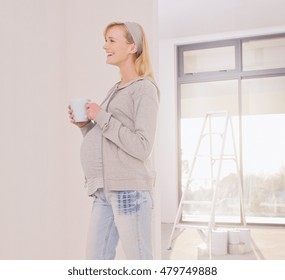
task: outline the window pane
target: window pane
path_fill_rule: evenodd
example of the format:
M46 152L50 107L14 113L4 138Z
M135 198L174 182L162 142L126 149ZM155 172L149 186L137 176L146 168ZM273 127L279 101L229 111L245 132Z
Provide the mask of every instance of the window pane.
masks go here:
M204 117L208 111L223 111L227 110L233 115L238 115L238 82L230 80L228 81L218 81L201 83L185 84L181 85L181 118Z
M261 70L268 69L285 68L285 38L278 38L276 39L256 40L245 42L243 44L243 70L247 71L250 70Z
M235 70L235 46L228 46L226 47L222 47L206 49L192 50L183 52L184 73L197 73L201 72L222 71Z
M269 78L245 80L242 82L243 100L242 104L243 154L243 165L245 197L247 204L247 211L248 221L257 222L257 221L278 223L277 218L284 223L285 213L285 115L285 77L275 77Z
M182 189L188 188L186 196L189 203L183 207L183 212L182 219L185 221L208 221L210 216L211 204L213 194L211 183L211 172L216 177L218 165L214 165L212 170L209 158L203 156L209 154L209 138L203 140L199 152L200 158L196 160L195 166L191 178L193 179L189 185L188 180L194 156L195 150L197 146L205 114L209 111L219 111L228 110L233 116L232 120L233 122L235 136L235 143L237 146L238 132L238 119L237 115L238 109L238 81L221 81L217 82L213 82L181 85L181 156L182 160L181 164L182 168L181 173ZM216 211L216 221L239 221L239 204L237 184L237 176L235 166L233 161L223 161L217 206ZM223 131L225 122L225 117L216 117L211 124L212 132L219 133ZM220 136L216 135L212 140L212 151L214 155L219 155L221 144ZM232 153L234 148L230 145L226 145L225 153Z

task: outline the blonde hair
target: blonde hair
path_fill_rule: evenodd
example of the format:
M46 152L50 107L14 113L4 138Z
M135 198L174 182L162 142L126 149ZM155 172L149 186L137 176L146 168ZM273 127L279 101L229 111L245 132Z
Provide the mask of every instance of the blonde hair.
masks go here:
M153 79L154 79L150 58L149 54L147 41L145 33L142 27L140 26L142 37L142 50L140 54L136 56L135 64L135 68L138 75L141 76L149 77ZM106 37L106 35L109 29L115 26L117 26L122 27L125 32L125 36L127 43L132 44L134 43L132 36L124 23L120 22L113 22L109 24L108 24L104 31L104 37Z

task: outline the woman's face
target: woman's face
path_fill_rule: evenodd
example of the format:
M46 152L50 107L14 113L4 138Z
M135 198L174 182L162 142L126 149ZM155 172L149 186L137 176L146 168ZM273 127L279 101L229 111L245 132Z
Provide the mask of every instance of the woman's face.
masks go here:
M107 56L106 63L120 67L121 66L125 63L132 57L136 50L136 48L134 44L129 44L126 39L125 36L125 32L122 27L118 26L113 26L107 31L105 39L105 43L103 47L106 52Z

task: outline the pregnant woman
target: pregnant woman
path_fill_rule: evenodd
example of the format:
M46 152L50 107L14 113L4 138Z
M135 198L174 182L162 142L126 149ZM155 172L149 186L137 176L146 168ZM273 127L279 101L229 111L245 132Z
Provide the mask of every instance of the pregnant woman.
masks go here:
M69 107L69 115L72 123L80 128L84 137L81 149L81 161L87 184L89 196L93 197L93 203L87 247L87 258L105 260L115 258L117 245L120 240L127 259L152 259L151 221L152 213L152 201L151 192L154 186L156 172L152 169L151 160L157 124L157 118L159 99L159 90L153 78L145 34L142 27L138 24L133 22L111 23L104 30L105 43L103 47L106 53L106 63L119 67L121 79L110 90L105 99L100 105L91 101L86 104L88 122L75 123L72 111Z

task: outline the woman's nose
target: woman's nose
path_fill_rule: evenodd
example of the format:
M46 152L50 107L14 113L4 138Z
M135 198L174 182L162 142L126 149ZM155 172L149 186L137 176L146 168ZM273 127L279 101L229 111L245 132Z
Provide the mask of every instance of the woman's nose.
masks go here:
M107 48L107 42L105 42L103 46L103 49L106 50Z

